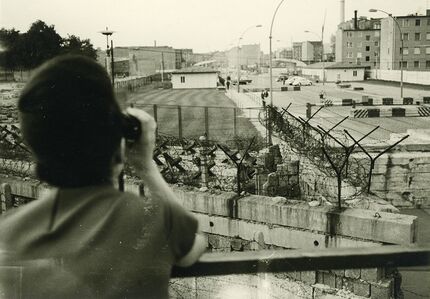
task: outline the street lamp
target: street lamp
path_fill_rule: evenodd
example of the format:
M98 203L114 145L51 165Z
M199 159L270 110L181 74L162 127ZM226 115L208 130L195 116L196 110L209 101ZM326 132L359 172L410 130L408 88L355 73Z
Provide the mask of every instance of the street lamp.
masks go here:
M276 8L272 18L270 30L269 41L269 65L270 75L269 73L270 79L270 104L273 108L273 88L272 67L272 31L275 17L277 13L279 8L281 5L285 0L281 0ZM272 138L271 117L271 113L269 113L269 118L268 139L268 143L272 145Z
M322 31L321 36L320 36L315 32L307 30L303 31L306 33L311 33L315 35L321 40L322 50L322 54L321 58L323 70L323 75L322 82L323 80L323 85L325 85L325 69L324 52L324 45L323 41L324 31L324 26L322 26Z
M400 25L395 17L391 16L393 15L385 11L379 9L375 9L371 8L373 9L369 9L369 12L377 12L379 11L386 14L387 15L395 22L399 30L401 43L401 58L400 69L401 73L400 86L400 95L402 99L403 97L403 70L404 56L403 51L404 53L404 45L403 34ZM395 53L395 51L392 52Z
M249 27L243 32L238 40L237 49L237 91L239 94L240 90L240 61L239 57L240 53L240 42L243 38L246 32L253 28L260 28L263 26L259 24L260 25L254 25Z
M106 53L108 54L107 55L105 63L106 70L109 71L108 65L109 63L109 57L111 57L111 72L112 84L114 88L114 63L113 42L111 38L111 46L109 49L109 37L115 32L107 29L109 28L107 27L106 26L106 30L100 31L100 33L106 36L107 48Z

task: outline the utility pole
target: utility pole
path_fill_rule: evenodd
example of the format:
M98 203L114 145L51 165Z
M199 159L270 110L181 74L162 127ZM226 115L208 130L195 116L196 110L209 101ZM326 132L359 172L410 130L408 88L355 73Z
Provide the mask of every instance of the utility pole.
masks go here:
M164 82L164 52L161 52L161 82Z

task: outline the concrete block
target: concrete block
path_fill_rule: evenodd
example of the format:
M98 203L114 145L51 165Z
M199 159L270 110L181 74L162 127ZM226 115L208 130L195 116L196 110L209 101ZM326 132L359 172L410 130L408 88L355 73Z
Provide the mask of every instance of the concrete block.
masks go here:
M327 285L332 288L335 288L336 283L335 280L336 279L335 274L334 274L330 272L324 272L323 275L323 284Z
M370 295L370 284L362 281L361 280L357 280L355 281L354 282L354 288L353 286L354 291L353 291L356 295L364 297L369 297Z
M393 290L393 285L392 280L386 280L380 283L370 284L370 298L375 299L388 299L392 298Z
M345 272L345 277L356 279L359 279L360 277L360 269L346 269Z
M316 283L317 281L317 272L315 271L302 271L301 274L301 281L305 282L306 283L311 285Z
M335 288L338 289L343 289L343 283L344 277L342 276L335 275Z
M343 288L351 292L354 292L354 279L344 277L342 282L343 286Z
M361 269L361 279L365 281L377 282L384 278L384 272L385 272L383 268L371 268L369 269Z

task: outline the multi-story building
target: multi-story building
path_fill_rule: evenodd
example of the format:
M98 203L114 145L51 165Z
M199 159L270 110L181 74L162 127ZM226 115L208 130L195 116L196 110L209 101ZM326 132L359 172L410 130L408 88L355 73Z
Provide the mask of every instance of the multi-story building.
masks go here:
M322 60L323 47L321 41L305 41L301 42L293 42L292 58L297 60L302 61L308 64L320 61Z
M339 24L336 34L336 41L335 58L337 62L360 65L371 68L375 68L379 67L380 58L381 36L381 23L380 19L368 19L364 17L357 18L357 11L355 11L355 17L351 20Z
M185 67L190 67L192 63L192 59L193 51L192 49L175 49L175 65L176 69L187 68Z
M276 51L275 52L275 58L289 59L293 59L293 52L292 48L282 48Z
M250 44L246 45L242 45L240 48L239 59L239 64L241 68L249 66L254 66L260 64L261 57L261 53L260 44ZM231 67L236 67L238 63L238 48L234 47L229 50L226 54L227 54L228 65Z
M394 16L395 20L390 17L382 19L381 24L381 69L386 70L399 70L402 62L402 51L403 53L403 69L409 71L430 71L430 9L425 15ZM403 36L403 49L401 38Z
M302 56L302 42L294 42L293 45L293 59L297 60L301 60Z

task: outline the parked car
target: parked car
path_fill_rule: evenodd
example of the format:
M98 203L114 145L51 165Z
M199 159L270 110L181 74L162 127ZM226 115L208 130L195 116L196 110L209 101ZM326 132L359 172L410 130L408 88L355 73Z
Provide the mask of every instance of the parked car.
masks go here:
M312 85L312 81L309 80L305 78L299 77L301 78L296 78L292 84L290 85L297 86L308 86Z
M289 77L285 82L286 85L292 85L292 83L297 79L302 77L295 76L291 76L293 77Z
M288 79L288 75L281 75L277 78L277 82L283 82L283 81Z

